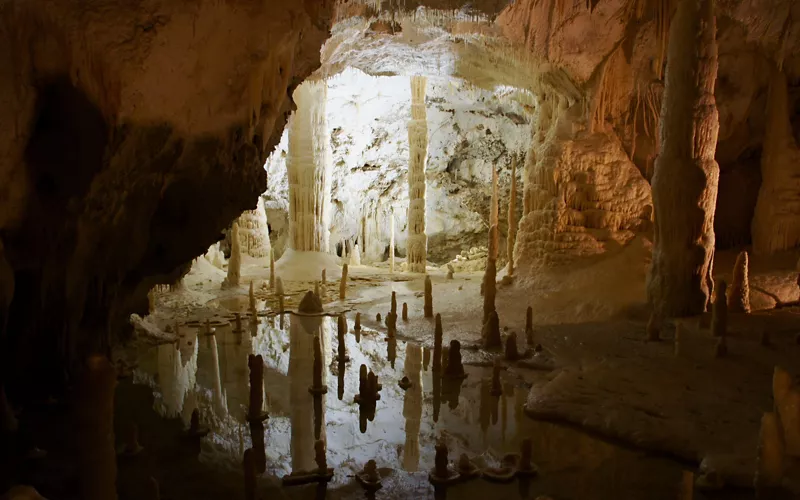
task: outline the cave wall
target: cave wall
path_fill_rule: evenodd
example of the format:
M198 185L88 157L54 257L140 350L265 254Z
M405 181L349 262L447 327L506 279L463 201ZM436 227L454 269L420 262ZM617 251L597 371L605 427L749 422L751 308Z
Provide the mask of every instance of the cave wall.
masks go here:
M319 65L319 49L327 37L333 4L332 0L286 3L245 0L232 3L201 0L188 3L120 0L62 1L5 1L0 8L0 237L5 259L13 272L16 292L7 314L2 376L15 389L51 386L80 363L85 352L105 349L126 330L129 312L147 310L146 292L155 284L176 279L191 258L201 254L243 210L254 208L267 180L262 165L278 140L291 107L290 91ZM13 376L23 370L30 375L23 380Z

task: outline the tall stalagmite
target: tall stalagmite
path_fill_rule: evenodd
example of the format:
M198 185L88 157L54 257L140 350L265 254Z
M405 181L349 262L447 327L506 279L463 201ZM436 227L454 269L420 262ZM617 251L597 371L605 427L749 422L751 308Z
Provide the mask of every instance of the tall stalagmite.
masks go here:
M794 138L790 116L791 108L787 85L786 75L777 68L772 68L767 104L767 115L761 164L761 173L762 181L751 227L753 250L756 254L767 254L795 247L800 243L800 205L800 178L796 175L797 166L800 161L800 152Z
M714 0L682 0L671 25L665 87L661 115L661 152L656 161L652 184L655 213L654 249L648 284L648 297L658 317L685 316L704 312L710 304L715 237L713 228L720 167L714 159L719 126L714 91L718 65Z
M238 223L234 222L232 227L231 236L231 255L228 264L227 277L224 282L223 285L227 287L233 287L238 286L240 281L241 259L241 247L239 237Z
M738 256L733 271L733 276L727 299L728 310L732 312L750 312L749 281L749 259L747 251L742 251Z
M489 246L489 258L492 259L497 260L499 249L499 236L498 232L499 222L499 202L498 179L497 169L493 167L492 176L492 193L490 209L490 218L489 225L491 229L489 235L490 239Z
M517 195L516 178L516 167L517 161L516 156L512 156L511 184L509 201L508 214L507 256L508 260L508 265L507 276L513 277L514 271L514 262L513 253L516 236L517 227L516 220L516 199Z
M332 157L327 130L326 110L327 84L323 81L306 81L296 89L293 95L297 108L291 119L289 134L289 153L287 159L287 170L289 181L289 223L291 248L297 251L327 252L329 245L329 230Z
M426 77L414 76L411 79L411 119L408 124L409 152L408 182L409 190L407 253L408 271L422 273L426 272L427 245L425 204L426 186L426 164L428 148L428 139L427 118L425 106L425 99Z

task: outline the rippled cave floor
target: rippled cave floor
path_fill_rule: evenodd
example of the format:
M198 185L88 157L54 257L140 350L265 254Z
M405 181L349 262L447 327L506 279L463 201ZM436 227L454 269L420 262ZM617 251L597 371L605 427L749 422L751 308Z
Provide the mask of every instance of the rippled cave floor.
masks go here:
M790 308L731 319L730 357L713 359L713 339L697 318L686 321L681 354L675 357L670 330L661 343L643 342L646 316L635 306L624 315L602 321L580 322L580 316L562 324L541 323L552 303L514 286L499 289L497 303L504 335L516 331L525 360L502 363L502 396L491 395L492 362L503 353L479 350L481 305L479 273L463 273L448 281L442 272L432 272L435 312L443 314L444 344L460 339L467 378L461 383L435 384L428 356L433 343L433 321L422 316L423 277L366 267L352 267L347 300L338 300L338 281L323 287L326 314L321 325L326 393L316 405L308 391L313 371L312 337L294 314L276 315L277 297L263 284L269 275L263 263L253 260L246 264L239 289L220 290L221 274L200 269L187 276L185 290L159 294L153 321L163 331L155 336L143 334L117 355L125 368L117 389L115 425L119 444L133 422L138 426L142 453L118 461L118 487L120 499L150 499L150 477L158 479L163 500L245 498L241 457L262 431L252 429L245 418L249 397L248 354L261 354L264 359L265 408L270 417L263 426L267 470L257 478L259 498L320 498L324 493L313 486L281 487L281 478L294 470L314 468L314 440L319 436L327 442L327 464L336 471L324 494L328 498L365 498L365 494L353 476L371 458L377 462L383 483L375 498L434 498L434 489L428 480L437 438L446 438L451 462L465 452L480 468L498 466L505 455L518 452L522 438L531 438L538 477L501 484L479 479L438 491L437 498L568 499L680 499L683 471L699 472L703 458L715 465L727 484L719 489L697 489L695 498L724 499L753 498L752 481L760 414L771 409L771 368L778 363L794 371L800 364L800 349L794 337L800 329L800 310ZM41 447L51 454L19 472L48 499L75 498L69 457L58 454L69 434L51 416L59 410L48 407L30 418ZM361 419L355 402L361 363L373 370L383 386L373 420ZM387 340L385 326L376 321L375 314L387 315L391 290L398 292L398 313L408 303L409 321L399 320L396 340ZM335 313L347 313L346 351L351 360L340 371ZM534 355L523 340L525 307L534 306L535 340L543 349ZM183 439L193 409L212 433L197 443ZM313 283L285 282L285 309L290 312ZM258 317L247 317L249 281L255 283ZM404 391L397 385L404 374L415 380L418 372L422 385ZM405 360L412 345L422 345L422 366ZM764 328L772 332L770 347L761 347L758 338ZM361 311L363 330L357 338L353 325L355 313ZM233 312L242 312L242 332L235 332ZM212 336L201 325L208 318L216 325Z

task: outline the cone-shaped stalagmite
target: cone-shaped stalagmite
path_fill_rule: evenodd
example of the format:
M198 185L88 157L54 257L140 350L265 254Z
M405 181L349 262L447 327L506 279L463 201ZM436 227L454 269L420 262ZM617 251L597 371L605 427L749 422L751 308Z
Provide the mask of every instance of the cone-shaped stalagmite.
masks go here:
M483 279L483 295L484 299L483 304L483 320L485 324L491 313L495 311L496 281L496 261L488 257L485 272ZM496 232L496 226L493 228L493 232Z
M656 160L652 184L654 208L654 245L648 284L648 298L658 318L693 315L706 311L710 303L715 238L713 228L719 176L719 167L714 158L719 126L714 94L718 63L717 59L716 24L712 0L680 1L671 23L665 85L661 111L661 150Z
M228 287L233 287L238 286L240 281L241 259L241 246L239 240L239 235L238 224L234 221L231 232L231 255L228 264L227 276L223 284Z
M409 152L408 183L409 189L407 252L408 272L426 273L426 262L427 246L425 202L426 190L426 164L428 149L428 137L427 118L425 106L425 96L426 78L419 76L411 76L411 120L408 124Z
M358 312L355 317L355 321L354 328L355 331L361 331L361 314L362 313Z
M519 355L517 347L517 338L516 333L512 332L506 340L505 359L509 361L515 361L519 359Z
M403 321L408 321L408 308L407 303L404 302L402 306L402 317Z
M441 318L441 314L436 314L435 319L434 347L433 354L433 359L432 372L438 372L441 370L442 362L442 350L443 332Z
M742 251L738 256L733 271L733 276L727 298L727 304L729 312L750 312L749 287L749 258L746 251Z
M340 285L339 296L340 300L344 300L346 297L347 286L348 270L348 264L344 264L342 270Z
M433 317L432 290L432 284L430 276L426 276L425 280L424 289L424 317L428 318Z
M489 316L489 318L484 325L482 333L482 342L485 349L499 348L502 347L502 340L500 335L499 318L496 311L492 311Z
M390 308L390 313L396 315L397 311L397 305L396 292L392 291L391 297Z
M516 167L517 159L515 154L512 158L511 182L508 213L508 226L507 249L508 266L507 271L507 276L513 277L514 273L514 258L513 253L517 230L516 217L516 200L517 196L516 175Z

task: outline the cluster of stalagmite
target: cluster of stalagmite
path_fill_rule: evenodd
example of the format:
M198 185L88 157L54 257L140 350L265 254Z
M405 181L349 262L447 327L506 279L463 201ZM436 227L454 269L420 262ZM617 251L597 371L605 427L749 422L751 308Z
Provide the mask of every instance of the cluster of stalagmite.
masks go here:
M422 273L426 272L427 246L425 202L426 188L426 166L428 147L428 140L427 117L425 106L425 91L427 78L414 75L411 79L411 119L408 124L409 152L408 180L409 192L407 252L408 271Z
M287 169L289 184L289 223L291 247L297 251L327 252L329 246L329 234L331 179L332 161L326 115L327 85L323 79L319 81L306 81L296 89L293 95L297 108L290 121Z
M240 242L243 252L250 256L259 258L269 256L271 249L266 212L263 204L263 200L260 196L255 210L247 210L238 218L239 234Z
M239 237L238 223L234 221L231 231L231 255L228 264L227 276L223 283L223 287L233 287L238 286L240 282L241 262L241 247Z
M751 225L753 249L755 253L770 253L795 247L800 243L800 180L796 174L796 167L800 161L800 150L795 142L790 117L791 108L787 86L786 75L778 68L772 68L767 105L766 128L764 134L763 151L761 157L761 185Z
M656 161L652 183L655 223L653 255L648 284L648 296L657 316L662 318L698 314L707 310L713 289L712 274L715 240L713 225L719 178L719 168L715 156L719 125L714 92L718 66L715 19L712 0L703 0L698 2L681 2L673 20L670 33L665 87L661 113L661 151Z

